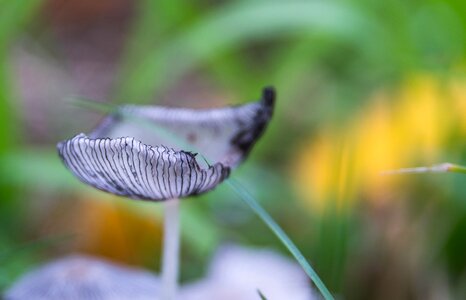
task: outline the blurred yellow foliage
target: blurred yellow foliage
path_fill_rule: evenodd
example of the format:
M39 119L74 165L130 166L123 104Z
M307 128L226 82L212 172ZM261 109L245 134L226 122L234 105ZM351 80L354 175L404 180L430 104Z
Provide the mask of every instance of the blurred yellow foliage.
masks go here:
M461 79L445 80L429 75L422 74L410 78L396 91L380 91L374 94L359 114L340 127L335 128L324 125L318 136L298 149L298 158L292 172L296 178L297 188L303 199L315 209L321 210L331 205L340 210L351 204L351 200L363 195L370 199L376 200L378 195L397 180L397 176L381 176L382 171L418 165L429 165L452 159L444 151L449 138L456 134L464 137L466 133L466 84Z

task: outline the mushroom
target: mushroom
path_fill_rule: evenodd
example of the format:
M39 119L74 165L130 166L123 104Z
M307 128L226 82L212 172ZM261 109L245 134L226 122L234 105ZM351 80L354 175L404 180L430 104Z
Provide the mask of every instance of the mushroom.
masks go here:
M99 300L107 300L130 299L135 300L160 299L156 296L160 293L160 286L158 278L146 271L126 267L90 257L74 255L56 260L42 266L28 273L18 280L5 294L5 300L71 300L76 299Z
M256 102L243 105L209 109L196 109L129 105L118 107L114 112L104 119L98 127L88 135L82 133L57 145L59 154L67 168L83 182L101 190L117 195L135 199L154 201L165 201L165 227L162 272L162 278L166 299L174 299L176 294L179 243L178 198L201 194L213 189L228 177L231 169L235 168L243 161L265 129L272 116L276 93L272 87L263 88L262 99ZM198 152L204 159L199 160L198 155L192 152Z
M252 248L246 248L232 244L220 247L210 264L206 277L196 282L185 285L181 289L179 298L185 300L201 300L214 299L231 300L235 299L248 300L260 299L258 292L262 293L268 300L288 299L299 300L313 300L319 298L311 287L308 277L295 262L270 249Z

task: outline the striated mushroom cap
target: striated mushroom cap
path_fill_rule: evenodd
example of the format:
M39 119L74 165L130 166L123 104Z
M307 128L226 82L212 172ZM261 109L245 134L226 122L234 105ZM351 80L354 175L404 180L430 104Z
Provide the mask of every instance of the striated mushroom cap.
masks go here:
M274 88L264 88L261 101L243 105L209 109L172 108L155 106L140 106L128 105L119 107L115 112L106 117L100 125L88 135L80 134L57 145L60 156L71 172L82 181L98 189L117 195L138 199L158 201L200 194L211 190L229 176L230 169L236 167L243 161L265 129L272 116L275 99ZM200 153L206 161L214 163L202 168L191 150Z
M203 170L198 164L193 153L182 151L177 151L162 146L154 147L146 145L132 138L100 139L91 139L82 133L73 138L58 144L58 151L66 166L82 181L98 189L115 194L135 199L154 200L161 200L177 198L203 193L213 188L227 177L230 169L218 163Z

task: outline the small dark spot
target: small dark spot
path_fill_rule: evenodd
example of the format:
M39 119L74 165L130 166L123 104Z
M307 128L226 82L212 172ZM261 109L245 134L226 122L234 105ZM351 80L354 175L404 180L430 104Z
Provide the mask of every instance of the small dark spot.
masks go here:
M195 143L197 140L197 135L195 133L191 132L189 134L188 132L187 138L188 142L193 143Z

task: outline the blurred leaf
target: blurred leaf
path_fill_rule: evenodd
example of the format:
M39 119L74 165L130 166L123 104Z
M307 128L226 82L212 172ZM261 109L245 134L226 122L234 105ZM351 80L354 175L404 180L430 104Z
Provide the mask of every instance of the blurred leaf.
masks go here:
M184 32L157 49L152 54L133 62L132 69L121 79L120 90L117 94L121 99L137 101L147 101L156 92L174 82L180 76L200 63L232 47L237 48L252 40L258 41L283 36L293 36L319 32L331 35L336 35L343 39L350 39L356 36L365 36L369 29L374 32L377 27L349 6L341 3L332 3L320 1L292 1L284 2L256 1L235 3L221 8L207 16Z
M51 247L65 242L72 238L72 235L64 235L60 236L56 236L44 237L24 243L24 244L19 245L2 237L0 240L0 296L1 299L2 290L12 283L18 277L29 269L33 264L37 263L37 257L40 252Z
M459 209L457 212L460 214L448 235L446 239L443 251L447 265L450 274L454 280L461 280L461 276L465 277L464 276L466 269L466 244L464 239L466 232L466 211Z
M38 8L42 1L40 0L18 0L12 1L6 0L2 0L0 3L1 7L0 14L0 46L3 48L8 41L12 38L19 28L28 18L32 16L36 9Z
M74 178L66 169L61 162L56 153L55 149L46 149L32 148L30 149L7 154L0 157L0 164L3 166L0 169L0 184L5 184L10 186L27 187L39 187L43 189L56 190L79 186L79 181Z
M37 0L20 0L14 1L4 0L0 0L0 159L13 148L15 148L20 135L20 129L21 125L17 117L17 113L15 105L15 92L12 88L10 64L9 60L10 50L10 43L17 33L21 25L27 21L38 7L41 1ZM0 229L7 230L9 226L15 227L11 224L15 221L11 216L15 209L13 201L17 196L17 192L7 185L3 185L1 179L0 181L0 213L0 217L4 222ZM8 174L3 174L2 178L10 176Z
M9 76L10 73L8 57L9 51L9 43L19 28L32 14L38 6L41 0L22 0L12 1L2 0L0 3L1 8L0 11L0 123L0 154L10 147L17 138L19 124L16 123L14 107L10 105L14 94L11 89L11 84Z
M136 17L129 34L129 38L125 45L125 50L121 62L121 73L125 75L130 68L133 62L138 60L138 58L143 56L152 55L153 49L164 43L164 39L167 39L167 35L172 33L184 20L195 14L194 2L183 0L143 0L136 2Z
M30 252L49 247L52 245L64 242L69 240L73 238L73 235L62 235L64 236L45 237L35 240L28 242L24 244L0 253L0 263L2 266L7 262L19 257L20 252Z
M427 4L416 12L410 21L409 28L413 40L417 48L417 52L423 56L424 60L423 64L434 66L439 64L448 65L456 64L460 60L466 49L465 44L465 31L462 25L457 12L444 3L437 2Z
M314 216L313 225L317 231L314 233L315 237L310 253L322 271L320 275L326 278L326 284L333 290L340 290L344 281L344 275L346 271L349 246L355 236L357 231L353 232L355 226L351 222L352 213L342 213L334 204L333 207L329 207L323 216Z
M9 79L7 75L6 65L4 57L6 50L0 47L0 137L0 154L2 154L15 144L13 143L17 138L17 123L14 116L15 114L14 109L10 106L10 102L11 96Z

